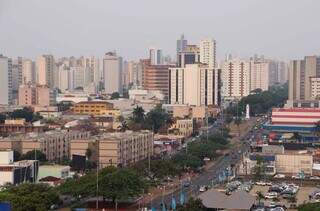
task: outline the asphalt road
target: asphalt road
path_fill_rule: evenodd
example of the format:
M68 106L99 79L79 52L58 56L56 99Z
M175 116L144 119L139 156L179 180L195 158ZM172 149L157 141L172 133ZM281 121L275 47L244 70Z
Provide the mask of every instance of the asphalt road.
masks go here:
M228 167L232 164L236 164L244 152L248 151L249 146L245 143L243 143L240 148L234 149L227 155L219 158L216 162L216 164L212 166L208 169L203 172L198 176L191 179L191 185L184 190L188 199L191 196L197 196L199 193L199 187L205 185L207 186L218 183L218 176ZM172 196L174 196L178 205L179 202L181 189L172 193L167 194L164 192L163 196L159 196L152 201L153 206L158 210L162 209L161 208L162 201L165 203L167 208L171 205ZM219 123L214 124L209 127L209 134L217 133L222 125L220 121ZM241 140L247 140L251 136L250 132L240 137ZM206 134L202 135L206 137Z

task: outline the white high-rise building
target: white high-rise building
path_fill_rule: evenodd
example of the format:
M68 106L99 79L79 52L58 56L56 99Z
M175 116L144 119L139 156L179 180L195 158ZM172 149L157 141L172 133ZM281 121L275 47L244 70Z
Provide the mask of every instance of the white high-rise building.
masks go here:
M105 93L110 94L114 92L118 92L122 94L122 67L123 69L122 61L122 57L117 56L115 52L108 52L110 53L106 53L105 57L103 59L103 63L104 83Z
M102 79L102 75L99 68L99 59L92 56L93 57L81 57L82 63L83 66L87 69L89 69L90 75L90 82L95 82L93 83L98 84Z
M151 48L149 50L149 56L151 65L159 65L163 64L162 51L161 49Z
M0 104L3 105L8 105L12 104L12 60L9 58L0 55Z
M255 61L251 61L250 66L251 64L250 71L250 91L257 89L260 89L264 91L268 90L269 84L269 73L271 72L271 68L272 64L271 61L262 60L262 61L257 60Z
M24 84L31 83L35 82L35 64L32 60L28 59L24 59L22 63L22 83Z
M69 69L70 71L69 67L68 67L64 64L63 64L59 66L58 71L58 88L63 92L64 92L69 89Z
M196 106L219 105L220 101L220 70L216 69L210 68L206 65L197 63L199 64L188 64L184 67L178 68L169 68L170 72L170 76L169 97L170 104L187 104Z
M43 55L39 57L38 56L36 65L37 67L37 81L39 85L46 85L50 87L51 88L53 88L54 84L54 72L55 66L54 57L51 55Z
M199 48L200 52L200 62L209 66L209 68L215 68L216 66L216 42L214 39L208 38L206 39L202 39L200 42Z
M225 61L222 66L222 93L223 97L228 98L240 98L249 95L250 91L250 62L245 60L237 59L233 59L231 60Z

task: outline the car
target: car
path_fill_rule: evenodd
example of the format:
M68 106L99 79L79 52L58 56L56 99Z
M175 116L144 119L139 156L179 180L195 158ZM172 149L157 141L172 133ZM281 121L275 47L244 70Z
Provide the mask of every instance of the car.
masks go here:
M183 186L186 187L190 187L191 183L192 182L187 181L183 183Z
M199 192L204 192L208 190L209 189L205 186L201 186L199 189Z
M282 207L273 207L275 208L270 208L269 211L284 211L286 210Z
M273 177L275 178L285 178L285 175L283 174L278 174Z
M210 161L210 158L206 157L202 160L205 161Z
M294 175L290 178L295 179L301 179L300 175Z
M278 193L276 192L268 192L265 196L266 199L274 199L278 197Z
M320 177L318 176L311 176L310 179L313 180L320 180Z
M254 183L257 185L260 186L266 186L266 182L262 181L258 181Z
M282 197L282 198L286 199L290 199L295 198L295 194L285 193L287 194L283 194Z

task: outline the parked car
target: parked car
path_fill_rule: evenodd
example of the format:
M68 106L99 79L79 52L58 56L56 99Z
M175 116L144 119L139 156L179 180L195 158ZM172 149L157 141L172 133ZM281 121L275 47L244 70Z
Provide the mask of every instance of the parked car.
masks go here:
M204 192L208 190L209 189L205 186L201 186L199 189L199 192Z
M266 182L262 181L258 181L254 183L257 185L262 186L266 186Z
M278 197L278 193L276 192L268 192L265 196L266 199L274 199Z
M274 185L270 187L269 188L268 192L274 192L281 193L283 190L283 188L277 185Z
M273 177L275 178L285 178L285 175L283 174L278 174Z
M295 197L295 194L287 193L285 194L284 194L281 196L285 199L290 199Z

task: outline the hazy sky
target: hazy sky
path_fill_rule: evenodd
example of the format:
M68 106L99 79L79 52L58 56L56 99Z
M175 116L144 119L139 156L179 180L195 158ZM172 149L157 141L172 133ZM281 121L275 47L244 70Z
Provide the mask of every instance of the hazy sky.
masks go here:
M217 52L219 58L224 58L225 53L232 53L242 57L249 57L255 53L263 54L267 57L284 59L297 58L309 55L320 54L320 0L315 0L0 0L0 53L13 57L20 56L33 58L40 54L50 53L59 56L70 56L91 55L102 56L106 51L115 50L121 55L128 59L135 59L147 56L147 49L152 46L162 48L165 54L175 55L176 40L183 32L190 43L197 44L202 37L213 37L217 42Z

